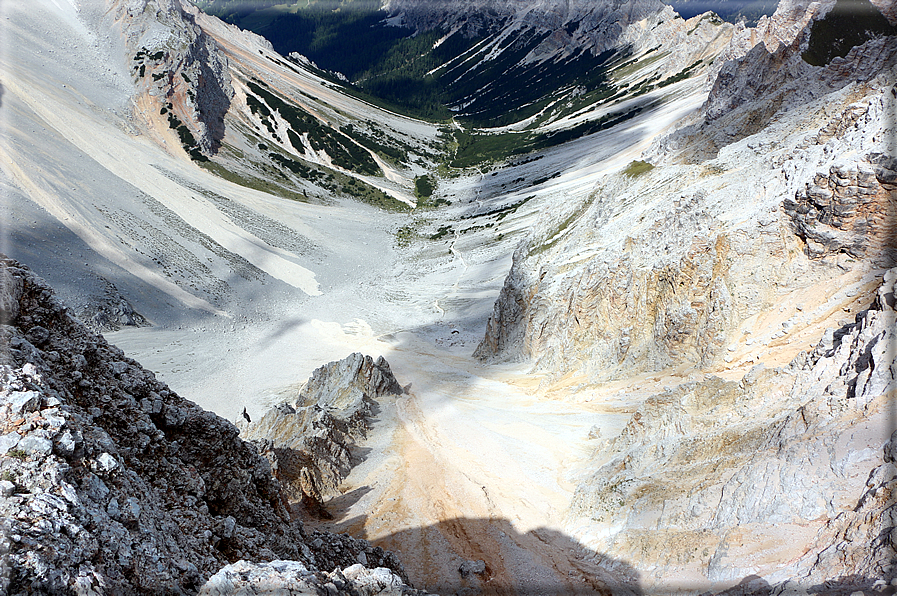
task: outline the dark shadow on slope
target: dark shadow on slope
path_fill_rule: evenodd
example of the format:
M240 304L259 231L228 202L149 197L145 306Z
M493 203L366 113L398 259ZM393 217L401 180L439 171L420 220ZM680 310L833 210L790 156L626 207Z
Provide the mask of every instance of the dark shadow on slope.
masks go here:
M790 46L782 46L770 53L761 41L743 57L723 64L703 108L705 117L703 121L685 128L673 135L679 146L701 146L683 157L692 164L714 159L722 148L759 132L768 126L782 109L794 111L809 103L852 84L868 83L886 69L888 61L893 62L893 37L896 31L867 0L841 0L843 13L865 3L877 16L876 25L869 29L860 18L854 30L839 30L841 23L817 30L815 25L799 34ZM809 55L801 50L805 43L820 47ZM833 29L838 31L840 46L831 48ZM868 16L869 10L863 8L862 14ZM890 46L878 47L890 40Z
M888 23L884 16L867 0L838 0L830 12L823 18L813 22L807 49L802 54L803 61L815 66L823 66L828 64L836 57L845 57L853 47L861 45L872 38L897 35L897 28Z
M263 347L272 343L283 336L288 334L305 323L304 319L297 317L292 317L278 322L267 336L260 342Z
M332 498L327 501L325 505L326 509L330 512L347 510L352 506L363 498L367 494L373 490L370 486L362 486ZM353 456L355 450L353 448Z
M367 536L363 530L368 518L358 517L317 528L333 532L343 532L369 540L372 544L393 552L402 560L411 581L416 588L445 596L457 595L474 596L584 596L588 595L617 596L653 596L700 593L704 596L769 596L783 591L785 584L772 584L757 575L749 575L740 580L734 580L731 587L705 591L710 582L672 581L657 589L644 589L642 575L635 567L625 561L591 550L570 537L551 529L539 528L520 534L507 519L453 518L423 527L415 527L379 537ZM855 593L891 595L897 593L894 586L875 586L882 578L857 575L836 578L819 585L801 586L808 594L823 596L848 596Z
M456 594L507 596L566 595L602 595L641 596L640 575L636 569L625 562L590 550L571 538L552 529L539 528L520 534L507 519L451 518L426 527L412 528L374 539L369 538L363 531L364 520L356 518L327 529L338 532L345 526L348 532L371 541L375 545L394 552L403 560L414 587L445 596Z
M0 84L0 107L1 109L3 105L3 101L2 99L5 92L5 90L1 82Z

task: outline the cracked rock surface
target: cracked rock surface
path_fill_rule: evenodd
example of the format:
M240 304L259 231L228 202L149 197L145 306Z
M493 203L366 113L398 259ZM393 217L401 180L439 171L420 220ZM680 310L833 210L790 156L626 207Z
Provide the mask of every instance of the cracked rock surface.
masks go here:
M0 591L12 594L47 593L112 594L148 593L195 594L202 589L209 594L241 593L232 580L205 582L228 565L260 566L256 574L298 573L310 592L294 593L383 594L415 593L406 584L400 562L391 554L352 537L319 532L309 535L298 520L291 519L285 495L270 466L253 445L240 439L236 426L172 392L152 374L77 321L43 281L17 262L3 258L0 270L0 355L0 517L2 521ZM214 577L234 578L234 573L223 571Z

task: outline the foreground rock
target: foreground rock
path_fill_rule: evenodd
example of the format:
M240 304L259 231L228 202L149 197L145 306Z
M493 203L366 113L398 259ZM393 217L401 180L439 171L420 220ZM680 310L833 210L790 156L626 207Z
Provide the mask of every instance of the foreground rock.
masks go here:
M317 368L293 404L283 403L271 409L259 421L247 425L242 434L245 438L256 441L261 451L271 462L276 475L293 500L302 502L311 513L328 517L323 505L324 497L334 493L338 485L348 474L354 462L351 448L355 441L365 436L377 407L375 399L383 396L402 394L403 390L393 375L383 356L374 361L370 356L355 353L340 361Z
M200 592L200 596L214 596L287 594L291 596L330 594L349 594L361 596L404 596L418 592L411 591L396 574L385 568L367 569L359 564L327 574L316 574L297 561L275 561L264 564L256 564L240 561L222 569L205 584Z
M290 560L307 571L309 585L323 586L339 579L321 572L359 564L390 568L369 572L388 580L389 589L405 583L401 565L392 555L361 540L319 532L308 536L300 522L290 518L286 496L267 462L232 424L173 393L150 373L74 319L45 283L19 264L4 258L0 263L0 439L0 556L0 592L14 594L45 593L111 594L152 593L187 594L198 592L209 578L231 562ZM335 593L355 593L352 580L347 577ZM376 581L365 579L357 587L372 595ZM369 577L356 569L356 577Z

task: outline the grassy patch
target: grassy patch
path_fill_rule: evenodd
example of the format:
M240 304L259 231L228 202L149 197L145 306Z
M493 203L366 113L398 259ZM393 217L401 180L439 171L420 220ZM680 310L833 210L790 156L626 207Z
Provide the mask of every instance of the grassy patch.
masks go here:
M437 232L429 236L429 240L439 240L448 235L454 232L450 226L441 226L437 231Z
M509 215L514 213L522 206L534 198L537 195L531 195L513 204L476 215L462 216L462 219L471 219L476 218L496 216L496 221L500 221Z
M670 54L670 51L666 51L650 56L646 55L642 58L631 60L613 69L610 73L617 79L623 78L651 65Z
M623 174L630 178L634 178L639 176L652 170L655 166L647 162L639 160L634 160L623 170Z
M308 197L301 193L296 192L274 183L257 177L242 173L235 172L214 161L207 161L200 164L203 168L228 181L241 186L283 198L303 202L308 202Z
M420 238L420 236L414 227L409 225L405 225L397 229L395 233L395 245L401 248L406 248L411 245L412 242Z
M453 158L448 165L454 168L463 169L479 165L498 162L511 157L549 148L610 128L634 117L648 106L644 105L635 107L626 112L618 112L605 115L597 119L585 122L573 127L549 133L520 132L492 133L481 133L455 130L453 133L457 147Z
M404 163L408 161L408 155L407 150L394 147L387 145L379 140L366 135L355 129L351 123L340 127L340 132L351 138L361 145L378 154L383 158L388 161L399 164Z

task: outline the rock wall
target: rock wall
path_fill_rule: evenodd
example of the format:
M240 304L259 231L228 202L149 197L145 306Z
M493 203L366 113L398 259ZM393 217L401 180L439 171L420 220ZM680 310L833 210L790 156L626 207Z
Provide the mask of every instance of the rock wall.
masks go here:
M842 253L858 255L843 267L857 270L894 266L893 196L888 155L892 154L895 66L897 62L897 37L872 40L822 68L802 62L798 47L784 46L770 54L761 43L721 71L699 120L661 138L642 156L656 168L634 176L621 172L608 174L588 197L551 206L518 251L475 356L488 361L533 361L537 369L558 375L579 370L595 381L685 365L704 367L725 359L727 347L744 340L735 333L754 315L774 307L781 296L834 275L832 257Z
M269 459L276 475L292 500L302 502L306 509L315 515L330 516L323 507L323 498L336 494L339 483L346 477L356 462L352 451L355 441L365 436L377 407L376 399L386 395L404 393L384 358L380 357L375 361L369 356L355 353L340 361L332 362L316 369L293 404L283 403L271 409L260 419L243 427L243 438L255 441L264 455Z
M550 0L522 3L511 0L422 1L418 0L390 0L385 7L392 15L401 15L403 23L418 30L428 30L438 27L446 31L459 30L469 37L493 35L507 26L531 27L538 31L552 33L533 54L538 55L552 54L560 47L567 51L580 47L589 48L595 55L615 47L627 26L664 10L664 5L656 0L641 0L626 2L620 0L555 2Z
M897 262L897 175L892 168L897 167L891 158L872 155L872 159L887 165L877 165L866 161L839 163L831 166L828 172L817 173L813 180L797 191L794 200L786 199L783 205L792 222L794 232L807 243L807 250L810 258L819 258L843 251L857 258L866 259L879 266L887 266ZM853 106L851 114L859 118L866 112L865 105Z
M666 589L687 588L690 582L735 583L749 576L762 576L768 593L805 593L825 584L827 593L848 593L890 583L897 575L895 543L894 462L891 410L897 386L897 339L895 335L894 286L897 270L889 270L872 308L857 315L856 322L836 330L830 329L811 353L801 353L789 366L775 370L758 365L738 383L713 377L685 384L648 399L633 415L621 434L594 452L601 463L577 489L570 512L582 539L595 550L632 561L648 572L646 584Z
M12 594L48 593L109 594L165 593L194 594L224 566L242 560L260 564L280 559L296 561L322 586L335 580L320 569L332 570L361 563L392 579L388 585L405 584L402 566L394 556L361 540L319 532L308 535L299 521L291 519L287 499L268 462L253 445L239 439L237 427L173 393L146 370L78 322L45 283L15 261L0 259L0 470L0 558L0 592ZM356 594L350 581L334 592Z
M218 49L216 42L203 32L195 23L198 8L180 0L140 0L127 2L116 0L112 5L112 15L124 35L130 69L139 90L154 98L149 107L165 116L161 121L176 131L185 149L196 159L216 152L224 135L224 116L228 110L234 93L231 83L226 57ZM150 116L150 123L157 119Z

